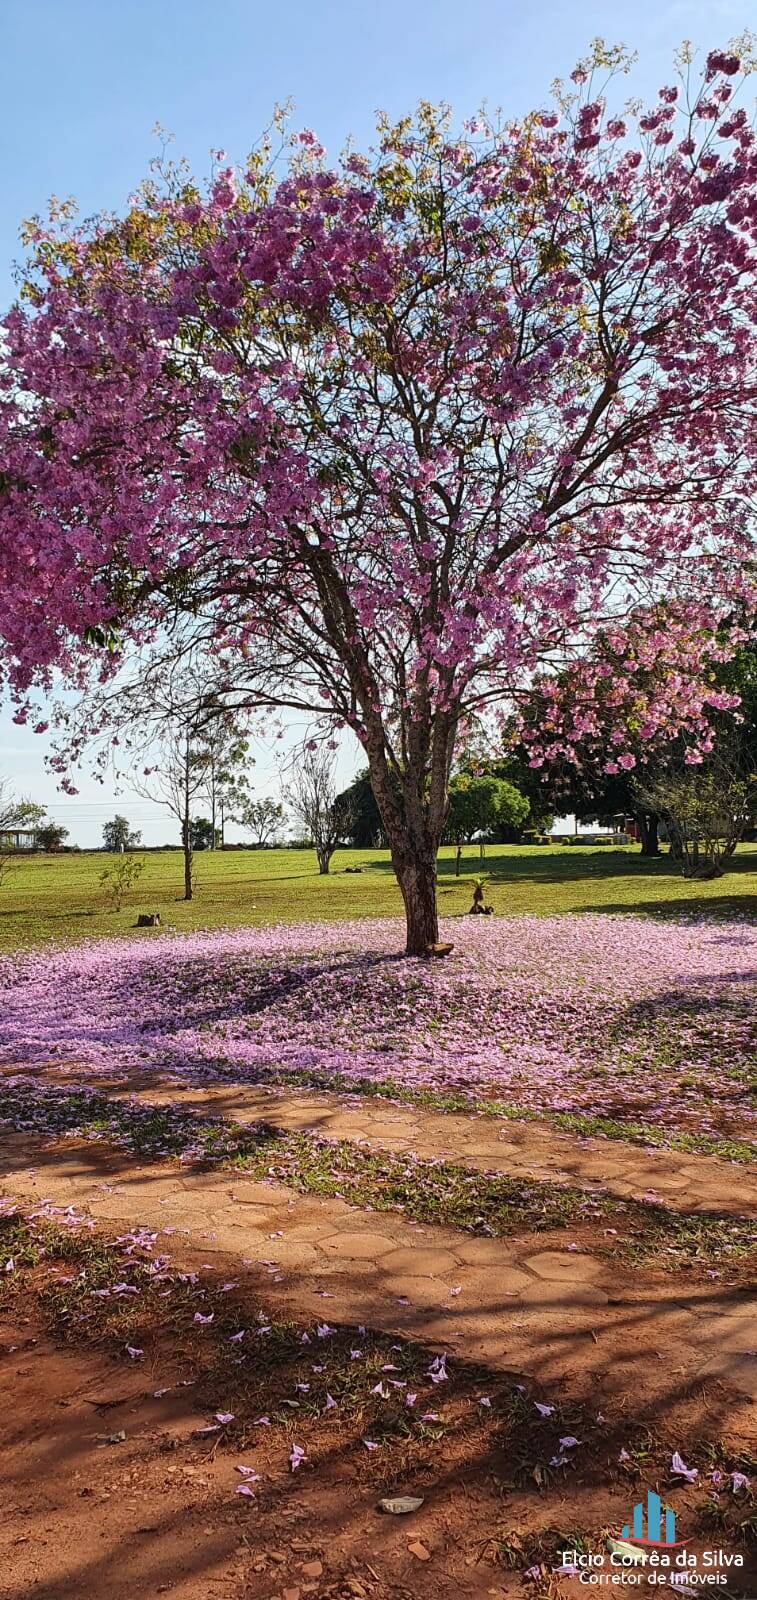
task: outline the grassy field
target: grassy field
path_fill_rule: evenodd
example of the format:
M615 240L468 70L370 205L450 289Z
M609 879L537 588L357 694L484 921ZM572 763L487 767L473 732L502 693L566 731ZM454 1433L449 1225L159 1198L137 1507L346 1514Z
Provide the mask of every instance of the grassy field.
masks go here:
M108 909L98 879L108 859L100 851L16 859L0 887L0 948L7 950L52 941L62 943L129 932L139 911L158 911L165 926L186 929L401 914L401 899L386 851L338 851L329 877L319 877L312 850L206 852L196 857L196 893L191 904L182 900L182 859L179 851L138 852L146 864L138 884L119 914ZM637 847L490 846L482 869L475 846L466 853L460 878L455 878L452 851L442 850L439 863L439 896L442 915L458 915L470 908L472 881L483 870L488 878L487 897L499 915L604 911L669 916L692 913L721 917L754 913L757 902L757 845L741 846L724 879L703 883L684 882L670 858L643 860ZM344 871L359 865L360 875Z

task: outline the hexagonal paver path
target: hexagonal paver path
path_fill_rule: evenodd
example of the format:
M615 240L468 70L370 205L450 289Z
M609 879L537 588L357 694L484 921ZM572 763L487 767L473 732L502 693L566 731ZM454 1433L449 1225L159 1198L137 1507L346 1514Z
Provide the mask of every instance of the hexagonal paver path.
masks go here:
M167 1247L178 1255L182 1245L200 1249L206 1259L234 1257L234 1270L247 1269L266 1295L291 1312L411 1334L496 1367L520 1371L594 1401L602 1391L633 1399L641 1384L647 1402L659 1393L660 1401L699 1376L713 1375L733 1397L755 1394L754 1320L743 1294L713 1281L692 1285L680 1275L645 1274L584 1252L538 1247L538 1235L480 1239L452 1229L422 1226L397 1216L358 1211L342 1199L299 1196L278 1183L247 1182L229 1173L136 1165L123 1153L92 1145L48 1145L23 1134L5 1140L2 1162L2 1190L22 1200L84 1206L104 1225L140 1224L168 1232Z
M588 1187L599 1186L623 1198L640 1198L651 1193L682 1211L718 1210L735 1215L757 1215L757 1176L753 1170L711 1156L651 1149L601 1138L582 1138L538 1122L514 1122L487 1116L428 1112L420 1108L387 1105L369 1098L275 1088L209 1086L197 1090L137 1089L128 1092L151 1103L180 1102L242 1122L272 1121L286 1130L315 1133L430 1158L441 1157L481 1169Z

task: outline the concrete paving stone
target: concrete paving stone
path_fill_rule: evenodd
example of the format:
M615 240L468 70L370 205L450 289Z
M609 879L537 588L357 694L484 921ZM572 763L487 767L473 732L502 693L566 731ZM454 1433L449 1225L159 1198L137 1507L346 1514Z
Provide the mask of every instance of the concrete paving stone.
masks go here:
M699 1317L697 1321L698 1342L715 1344L729 1350L736 1349L744 1350L757 1348L757 1305L753 1304L720 1315Z
M570 1285L591 1281L608 1272L607 1264L593 1257L575 1252L543 1251L525 1258L523 1264L541 1279L563 1282Z
M450 1287L462 1287L457 1304L482 1304L493 1298L496 1302L513 1307L519 1305L521 1295L533 1286L535 1280L529 1275L505 1263L501 1268L495 1264L488 1263L479 1265L466 1265L445 1276Z
M512 1270L510 1264L514 1258L513 1246L509 1239L483 1237L467 1238L463 1235L455 1252L461 1262L472 1265L490 1265L508 1271ZM524 1274L524 1281L528 1281Z
M412 1324L414 1308L424 1309L431 1306L438 1308L443 1313L444 1319L448 1322L449 1308L449 1298L446 1286L438 1280L407 1274L378 1272L376 1297L384 1314L390 1310L393 1317L405 1319L406 1312ZM398 1303L403 1299L409 1300L409 1306L404 1307ZM422 1331L426 1332L425 1318Z
M289 1237L273 1240L267 1237L258 1236L260 1248L265 1259L287 1267L310 1266L318 1261L319 1255L314 1245L303 1240Z
M319 1221L289 1223L286 1228L286 1235L295 1239L307 1240L319 1244L323 1239L334 1237L335 1232L333 1216Z
M281 1185L261 1182L235 1180L230 1183L227 1174L225 1188L234 1200L244 1204L270 1206L283 1198L288 1199L291 1192Z
M545 1281L534 1282L519 1294L519 1302L523 1305L541 1306L554 1305L564 1307L566 1311L573 1306L605 1306L608 1302L608 1295L603 1291L587 1284L576 1284L565 1281Z
M698 1377L716 1377L728 1384L752 1401L757 1401L757 1359L742 1354L720 1351L698 1369Z
M320 1240L320 1248L324 1253L348 1259L352 1258L377 1260L396 1249L396 1241L378 1233L354 1231L345 1231L331 1234Z
M317 1279L327 1282L337 1279L349 1286L358 1279L368 1282L376 1280L381 1270L374 1259L356 1258L352 1257L347 1259L336 1256L326 1256L320 1251L312 1270L313 1282Z
M382 1258L382 1266L391 1271L398 1272L409 1271L415 1276L438 1277L455 1270L458 1264L453 1251L420 1245L418 1248L396 1248Z

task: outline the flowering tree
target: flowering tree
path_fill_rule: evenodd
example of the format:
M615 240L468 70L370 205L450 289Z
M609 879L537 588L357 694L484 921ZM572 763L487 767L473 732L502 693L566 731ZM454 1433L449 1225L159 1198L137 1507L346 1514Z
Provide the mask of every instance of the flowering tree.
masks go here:
M650 110L612 114L602 80L624 59L598 45L552 108L499 127L479 119L453 135L445 116L422 104L416 120L381 126L378 150L329 168L313 134L302 133L283 177L263 144L241 174L223 165L204 194L179 167L146 186L122 218L31 227L34 249L20 304L7 317L0 490L0 575L7 675L20 696L59 669L76 682L113 673L136 650L178 648L211 664L217 701L231 708L291 707L311 714L327 738L346 725L362 744L407 913L407 951L421 954L437 937L435 866L455 745L475 720L590 650L595 630L613 625L621 673L627 628L661 596L675 595L687 632L714 628L726 599L741 593L753 482L757 146L744 112L731 105L740 54L712 52L694 88L663 87ZM687 656L672 700L648 697L643 724L653 730L679 716L703 726L706 690ZM627 710L620 697L617 756L623 757Z

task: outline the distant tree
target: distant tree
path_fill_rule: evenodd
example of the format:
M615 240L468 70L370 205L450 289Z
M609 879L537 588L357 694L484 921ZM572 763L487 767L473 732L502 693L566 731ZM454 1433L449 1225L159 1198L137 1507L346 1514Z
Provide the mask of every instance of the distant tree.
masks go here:
M337 795L336 804L345 817L345 835L354 848L366 849L384 847L387 843L379 809L373 792L369 770L365 769L356 775L351 784Z
M334 758L327 751L316 749L306 751L294 765L292 782L287 788L285 797L296 820L306 832L315 847L320 875L328 875L331 859L338 846L350 832L349 817L346 809L337 803L337 793L334 782Z
M269 797L256 800L249 796L237 799L233 819L251 835L254 845L259 848L272 844L280 834L284 816L284 807Z
M16 829L32 829L43 822L45 815L45 808L26 799L15 795L6 779L0 777L0 836Z
M133 888L144 868L144 861L130 854L119 854L117 859L100 873L99 881L104 890L106 901L114 911L120 911L127 893Z
M212 702L201 701L197 733L193 743L193 760L205 773L202 791L210 806L210 841L204 848L213 848L224 843L226 819L234 818L234 812L251 800L250 783L247 769L252 763L249 741L244 735L236 719L227 711L213 707Z
M184 863L184 899L189 902L194 898L192 816L198 794L203 790L207 773L202 762L195 759L196 745L196 721L189 716L186 720L164 721L161 735L152 748L154 752L153 763L138 777L132 779L134 787L140 795L168 808L179 821Z
M479 746L469 741L456 764L457 775L465 774L475 777L491 777L505 781L528 801L529 808L522 820L512 821L504 814L498 818L491 832L497 842L516 843L521 841L526 822L530 831L548 832L553 823L553 808L540 773L528 765L528 753L520 750L493 751L488 743Z
M610 634L598 637L594 657L537 689L524 704L519 721L527 737L525 745L513 747L511 759L524 768L533 754L535 735L541 747L537 763L531 759L530 777L547 804L562 812L572 812L579 821L594 818L609 822L623 816L634 817L644 857L660 855L658 827L662 813L654 808L652 798L665 774L677 782L681 769L688 769L686 753L691 743L672 726L664 725L655 737L644 735L634 701L648 692L650 676L656 676L672 697L678 692L678 656L668 659L661 644L659 656L650 664L642 648L632 674L624 674ZM726 767L745 776L757 771L757 648L753 642L726 652L730 659L721 660L720 641L712 640L702 662L708 686L709 730L699 741L703 752L721 749ZM619 697L627 703L626 750L620 750L612 732ZM754 632L754 619L746 615L733 615L723 633L724 639L736 626L744 633ZM576 725L581 728L580 751L567 756L564 751ZM695 658L703 657L703 643L693 634L688 647Z
M669 760L656 771L637 781L641 801L659 815L667 826L673 852L681 863L684 878L708 878L722 875L724 861L731 856L757 811L757 777L745 770L738 746L729 748L724 739L702 763L687 764L684 756Z
M10 852L8 848L8 835L18 828L35 828L45 816L44 808L15 795L6 779L0 777L0 885L6 875L10 864Z
M510 783L492 776L477 776L467 773L460 773L451 779L449 787L449 805L445 835L456 847L456 875L460 874L460 863L463 844L469 842L477 835L483 836L491 832L499 825L508 824L517 827L529 814L529 801ZM484 838L480 838L480 856L484 858Z
M193 851L202 851L214 848L216 835L211 819L204 817L195 817L190 820L190 838Z
M103 849L110 853L121 853L132 850L138 846L141 840L141 832L131 830L128 819L118 813L113 819L103 825Z
M61 825L49 820L36 828L36 844L45 851L55 852L61 848L65 840L69 835L69 830Z
M634 781L634 773L630 771L605 772L603 758L595 761L587 757L579 768L558 762L534 775L537 783L541 783L545 802L550 801L553 809L561 814L572 813L578 822L587 822L593 819L604 825L617 825L620 819L632 819L638 833L642 856L652 858L660 855L658 830L659 816L650 806L648 789L641 791Z

